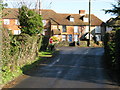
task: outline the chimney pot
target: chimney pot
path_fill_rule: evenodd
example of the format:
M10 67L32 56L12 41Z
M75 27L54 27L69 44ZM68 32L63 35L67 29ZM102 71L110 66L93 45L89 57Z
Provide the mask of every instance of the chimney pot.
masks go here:
M85 16L85 10L79 10L79 14L83 16L84 14Z

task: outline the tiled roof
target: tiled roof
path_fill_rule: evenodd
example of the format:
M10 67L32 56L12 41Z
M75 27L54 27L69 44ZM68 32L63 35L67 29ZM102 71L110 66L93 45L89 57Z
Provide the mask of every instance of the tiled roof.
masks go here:
M56 13L55 11L48 9L49 10L44 9L42 10L41 11L41 12L43 19L50 19L52 24L65 25L88 25L88 22L82 22L84 21L80 18L83 17L79 15L81 14L66 14ZM4 10L3 13L10 13L2 18L10 18L8 19L13 18L17 18L18 13L18 9L14 9L16 8L12 9L14 8L8 8ZM91 14L91 25L100 25L104 22L95 16L95 15ZM70 16L74 18L74 22L69 21L68 18ZM87 14L84 16L88 18L88 14ZM38 10L37 11L38 13Z
M59 19L60 24L65 25L85 25L87 24L83 22L80 18L81 16L78 14L58 14L59 16L58 21ZM69 15L70 16L74 18L74 21L73 22L68 19Z
M3 18L8 19L12 19L17 18L18 14L18 9L16 8L12 9L14 8L7 8L3 10L3 17L1 18L5 19Z

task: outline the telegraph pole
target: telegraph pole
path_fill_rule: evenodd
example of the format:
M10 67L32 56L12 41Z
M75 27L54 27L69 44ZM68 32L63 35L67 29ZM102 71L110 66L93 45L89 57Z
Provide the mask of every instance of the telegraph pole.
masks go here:
M89 0L89 42L88 46L90 46L90 39L91 39L90 35L91 31L91 0Z
M40 0L39 1L39 15L40 13L40 8L41 10L40 4Z
M39 0L39 13L41 16L41 1Z

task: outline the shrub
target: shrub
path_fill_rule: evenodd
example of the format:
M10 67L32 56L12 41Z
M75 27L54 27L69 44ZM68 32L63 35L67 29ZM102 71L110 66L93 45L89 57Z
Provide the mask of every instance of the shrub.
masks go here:
M104 37L104 46L106 59L105 59L107 63L107 65L111 68L115 67L113 66L115 63L115 32L111 31L113 32L106 33Z
M31 35L35 35L41 33L41 32L43 29L43 25L41 15L40 15L34 11L29 9L25 6L24 5L20 8L19 9L19 13L18 20L19 18L21 32L24 33Z
M51 37L53 41L54 42L58 42L59 41L58 37L53 36Z
M23 34L15 36L9 34L7 30L3 29L2 31L3 33L2 38L3 36L2 49L2 62L1 60L2 64L2 82L0 83L8 83L6 82L10 81L22 73L21 67L22 67L27 64L32 62L36 60L35 59L38 53L39 47L40 49L41 37L39 36L31 36L27 34Z
M117 76L117 73L119 77L120 75L120 70L119 72L120 68L120 29L117 30L116 28L116 31L112 31L108 33L105 34L104 41L105 56L105 62L108 68L110 68Z
M42 41L40 51L46 51L49 44L49 37L45 36L42 36Z

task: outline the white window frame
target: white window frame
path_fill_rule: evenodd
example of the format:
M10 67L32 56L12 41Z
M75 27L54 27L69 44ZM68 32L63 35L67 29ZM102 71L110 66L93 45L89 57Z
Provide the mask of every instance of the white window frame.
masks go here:
M10 20L8 19L4 19L4 25L9 25L10 24Z
M78 40L78 35L74 35L74 41L77 42Z
M83 20L84 22L88 22L89 20L89 19L84 17Z
M74 33L79 33L78 30L78 26L74 26Z
M14 35L19 35L21 32L21 30L14 30Z
M89 26L86 26L85 28L85 32L89 32Z
M15 20L15 25L20 25L20 22L17 20Z
M99 26L95 26L95 33L101 33L101 27Z
M99 41L101 41L101 35L94 35L96 36L96 40Z
M73 22L74 22L74 17L70 17L70 21Z
M62 41L66 41L66 35L62 35Z
M42 20L43 26L47 25L46 24L46 20Z

